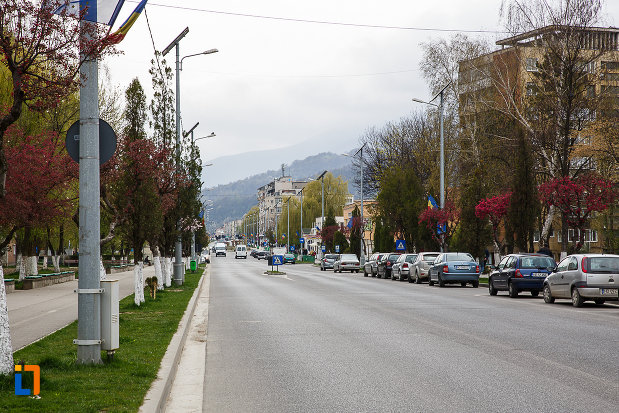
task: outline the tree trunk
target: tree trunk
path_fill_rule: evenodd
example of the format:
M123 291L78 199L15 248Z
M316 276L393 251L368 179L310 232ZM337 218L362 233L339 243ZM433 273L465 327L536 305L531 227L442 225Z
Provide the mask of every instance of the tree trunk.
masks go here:
M38 275L38 256L27 256L25 260L25 266L26 276L34 275Z
M101 256L100 257L100 281L102 280L106 280L106 273L105 269Z
M143 271L142 273L143 267L143 263L139 263L134 266L134 280L135 284L134 295L134 302L138 307L144 300L144 288Z
M155 276L157 280L157 290L163 290L165 281L164 280L162 270L161 259L158 246L151 243L153 255L153 263L155 270Z
M51 258L54 269L54 272L60 272L60 255L53 255Z
M14 366L13 353L10 332L10 327L8 315L8 311L3 270L1 262L0 264L0 375L10 375L14 370Z
M166 257L165 260L165 265L166 269L165 274L165 286L167 287L171 287L171 283L172 273L173 269L172 260L170 257Z
M26 269L25 260L21 252L18 252L16 266L19 272L19 280L22 281L27 274L26 273Z
M545 247L549 247L549 243L548 239L549 239L550 228L551 228L555 213L555 208L553 204L549 208L548 213L544 222L540 236L540 241L539 248Z

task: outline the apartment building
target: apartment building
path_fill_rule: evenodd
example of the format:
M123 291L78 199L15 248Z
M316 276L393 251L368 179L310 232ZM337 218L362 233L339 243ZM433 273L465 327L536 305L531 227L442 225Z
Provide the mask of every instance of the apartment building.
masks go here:
M290 197L294 197L300 200L300 192L308 182L304 180L297 181L293 180L291 176L282 176L274 180L259 188L257 196L259 212L259 234L264 235L267 230L275 228L275 224L282 211L282 206L286 199Z

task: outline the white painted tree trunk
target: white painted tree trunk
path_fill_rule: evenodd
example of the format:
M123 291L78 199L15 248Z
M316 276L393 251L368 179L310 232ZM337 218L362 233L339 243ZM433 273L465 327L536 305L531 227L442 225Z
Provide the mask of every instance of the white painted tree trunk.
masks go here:
M106 273L104 265L102 261L102 259L100 259L100 280L106 280Z
M8 317L8 311L2 264L0 262L0 375L8 375L12 373L14 369L13 351L11 342L9 318Z
M27 274L26 273L25 262L23 257L21 253L18 253L16 261L16 269L18 270L19 274L19 280L22 281Z
M140 264L134 266L134 278L135 284L134 297L134 301L136 305L140 306L141 303L145 301L144 298L144 293L143 268L143 263L138 263Z
M171 287L172 272L173 270L172 260L169 256L165 258L166 272L166 278L165 283L166 281L166 287Z
M53 256L51 257L53 268L54 266L54 272L60 272L60 263L59 265L60 260L60 256Z
M159 290L163 290L165 282L163 277L161 256L160 258L159 253L158 247L154 247L153 250L153 261L155 272L155 276L157 279L157 289Z
M34 275L38 275L38 256L29 256L25 258L25 262L26 276Z
M48 267L48 255L44 255L43 259L43 263L42 267L43 269L47 269Z

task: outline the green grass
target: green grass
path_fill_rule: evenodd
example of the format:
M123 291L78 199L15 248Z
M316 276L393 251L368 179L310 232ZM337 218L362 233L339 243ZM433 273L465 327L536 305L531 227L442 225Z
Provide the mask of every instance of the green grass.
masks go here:
M147 287L145 291L145 302L139 307L134 304L132 295L120 301L120 346L111 362L107 361L106 353L102 352L103 365L85 366L76 364L77 346L71 343L77 336L77 321L66 327L14 354L15 364L22 360L27 364L38 364L41 370L40 399L14 395L14 376L0 376L0 411L21 412L43 411L48 412L133 412L137 411L158 371L163 356L203 272L203 266L196 273L186 272L184 286L173 286L157 293L156 301L150 298ZM24 381L22 388L32 388L32 380L28 373L22 375Z

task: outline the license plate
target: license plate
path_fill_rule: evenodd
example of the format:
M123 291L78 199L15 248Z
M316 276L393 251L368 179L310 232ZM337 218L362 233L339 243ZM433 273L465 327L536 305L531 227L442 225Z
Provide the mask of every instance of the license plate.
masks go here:
M456 264L455 269L462 270L468 270L469 268L469 266L463 265L457 265Z
M600 294L602 295L617 296L619 290L615 288L601 288L600 290Z
M531 273L531 276L536 277L545 277L548 275L545 273Z

